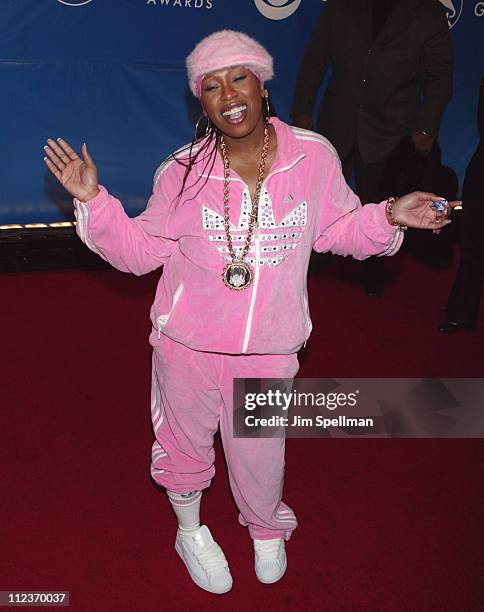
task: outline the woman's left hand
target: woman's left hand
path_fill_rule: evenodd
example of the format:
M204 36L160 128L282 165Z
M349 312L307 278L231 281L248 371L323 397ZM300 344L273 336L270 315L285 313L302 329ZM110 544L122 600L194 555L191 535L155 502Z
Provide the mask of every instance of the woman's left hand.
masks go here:
M430 207L434 202L446 199L431 193L417 191L398 198L394 203L392 213L393 220L399 224L404 226L422 229L432 229L434 233L439 233L443 227L452 222L447 218L454 207L463 205L461 201L456 201L448 202L448 214L436 211Z

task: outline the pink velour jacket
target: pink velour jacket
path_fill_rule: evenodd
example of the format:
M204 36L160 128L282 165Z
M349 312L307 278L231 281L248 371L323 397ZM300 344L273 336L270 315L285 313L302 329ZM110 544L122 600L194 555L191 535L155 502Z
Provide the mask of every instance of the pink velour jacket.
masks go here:
M222 271L229 259L223 220L223 165L219 153L205 183L204 161L197 161L189 177L181 200L175 201L186 169L171 158L162 164L155 175L153 193L144 212L134 219L126 215L120 202L102 187L99 194L87 203L75 200L77 233L87 246L118 269L140 275L164 265L151 312L153 328L150 340L154 346L161 333L195 350L236 354L288 354L296 352L308 338L312 329L307 298L307 272L311 249L364 259L373 255L393 255L401 245L402 233L387 222L384 203L361 206L359 199L345 183L337 153L325 138L313 132L291 127L275 118L271 118L277 137L277 156L263 184L259 204L258 223L247 259L254 266L254 281L248 289L234 292L223 284ZM230 183L230 224L234 246L241 249L244 244L252 200L245 183L231 170Z

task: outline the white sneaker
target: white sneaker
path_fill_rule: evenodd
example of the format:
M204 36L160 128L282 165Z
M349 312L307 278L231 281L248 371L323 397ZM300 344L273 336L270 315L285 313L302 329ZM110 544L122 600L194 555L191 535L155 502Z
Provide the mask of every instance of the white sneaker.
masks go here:
M261 540L254 539L255 565L255 570L258 580L264 583L270 584L278 581L285 573L287 566L287 556L285 550L285 546L284 539Z
M232 588L232 580L227 561L221 548L214 540L207 526L203 525L196 531L184 533L178 529L175 544L175 548L185 564L194 582L201 588L210 592L219 594L227 592Z

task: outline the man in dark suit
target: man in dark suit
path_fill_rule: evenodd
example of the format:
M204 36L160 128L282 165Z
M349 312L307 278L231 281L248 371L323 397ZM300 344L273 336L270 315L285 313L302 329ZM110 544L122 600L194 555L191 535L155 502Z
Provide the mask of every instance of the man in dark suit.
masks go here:
M462 192L463 209L460 230L460 262L456 277L448 301L446 311L446 320L439 326L439 331L446 333L458 331L462 329L474 329L478 322L484 271L484 242L482 236L482 229L484 221L484 74L480 83L478 106L478 128L480 136L479 144L470 162L465 175Z
M382 192L386 162L406 140L422 158L430 153L434 144L445 107L452 94L453 53L445 9L438 0L329 0L317 23L305 52L298 79L292 109L293 122L297 126L311 130L314 104L327 67L331 65L332 73L319 110L316 129L329 139L339 154L347 181L355 173L356 190L363 204L380 201L392 194ZM372 257L364 266L364 284L368 294L382 296L384 283L383 261Z

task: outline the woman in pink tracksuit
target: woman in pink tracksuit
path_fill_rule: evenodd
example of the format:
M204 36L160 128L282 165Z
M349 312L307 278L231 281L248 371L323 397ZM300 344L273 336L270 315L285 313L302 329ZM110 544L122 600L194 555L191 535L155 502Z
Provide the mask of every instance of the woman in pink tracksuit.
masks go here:
M315 133L291 127L269 116L264 82L272 77L272 58L256 41L238 32L222 31L203 39L187 59L190 88L201 101L205 134L167 159L155 174L153 193L144 212L133 220L127 217L120 202L99 184L95 165L84 144L81 159L64 140L48 141L46 165L74 197L78 234L87 246L118 269L140 275L164 266L151 311L153 359L151 412L154 432L151 473L155 481L165 487L179 523L175 546L194 580L202 588L218 594L229 590L233 583L225 556L206 526L199 526L200 493L209 486L214 474L213 436L220 426L232 492L239 511L239 522L248 528L254 542L256 575L264 583L276 582L284 574L287 562L284 544L298 524L293 511L282 500L284 461L284 438L246 439L232 437L232 387L234 378L294 378L298 369L297 352L311 333L306 280L311 249L364 259L372 255L392 255L401 245L404 225L439 230L450 221L429 207L438 196L418 193L363 207L343 179L339 160L330 142Z

